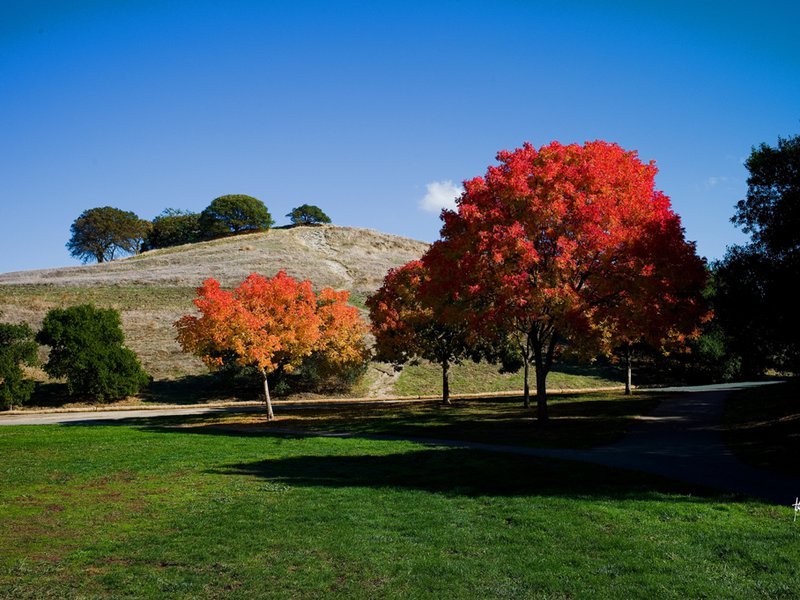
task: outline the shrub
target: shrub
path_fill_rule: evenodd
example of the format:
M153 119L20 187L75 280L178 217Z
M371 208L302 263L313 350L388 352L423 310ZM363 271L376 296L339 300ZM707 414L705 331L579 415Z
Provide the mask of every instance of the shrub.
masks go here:
M191 212L173 209L167 209L153 220L151 229L144 244L144 250L150 250L197 242L201 239L200 220L200 214Z
M99 401L119 399L136 393L150 381L134 353L124 346L124 335L121 328L119 313L112 309L100 309L88 304L49 311L44 320L41 331L35 336L38 342L51 347L50 356L43 369L53 378L66 378L68 393L74 396L83 396Z
M27 324L16 325L4 323L0 323L0 409L10 409L16 404L23 404L29 399L34 388L34 383L24 378L24 374L21 365L26 364L32 366L37 363L37 346L33 339L33 332Z

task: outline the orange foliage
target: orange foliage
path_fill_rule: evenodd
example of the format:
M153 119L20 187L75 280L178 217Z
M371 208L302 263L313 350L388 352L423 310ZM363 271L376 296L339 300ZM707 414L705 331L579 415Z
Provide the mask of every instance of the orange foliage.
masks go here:
M241 285L232 291L223 290L217 281L208 278L198 290L198 297L193 301L202 315L198 316L186 315L176 322L179 342L184 349L197 355L211 368L220 367L226 359L242 366L252 366L266 374L279 369L289 373L299 366L305 357L320 351L325 362L333 369L366 360L366 349L363 337L367 327L356 308L347 305L349 294L325 288L316 296L309 281L299 282L281 270L275 277L268 279L256 273L251 274Z

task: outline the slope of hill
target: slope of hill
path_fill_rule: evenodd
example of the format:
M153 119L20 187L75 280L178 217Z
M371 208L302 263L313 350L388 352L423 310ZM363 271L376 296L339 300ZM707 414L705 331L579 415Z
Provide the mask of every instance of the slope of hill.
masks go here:
M315 286L350 290L360 294L369 293L379 286L388 269L420 257L428 245L423 242L370 230L326 225L280 229L147 252L140 255L101 264L0 274L0 285L12 284L74 286L141 285L196 287L207 277L215 277L225 286L236 285L252 272L272 275L282 268L293 277L311 280Z

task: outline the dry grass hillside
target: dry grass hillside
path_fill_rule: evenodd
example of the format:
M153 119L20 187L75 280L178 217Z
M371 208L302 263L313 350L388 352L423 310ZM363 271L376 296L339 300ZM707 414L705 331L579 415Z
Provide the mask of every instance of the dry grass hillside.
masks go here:
M420 257L427 247L427 243L370 230L326 225L280 229L147 252L136 256L101 264L0 274L0 285L114 286L145 285L180 287L195 287L207 277L215 277L225 286L234 286L254 271L270 276L282 268L294 277L311 280L316 286L350 290L361 296L378 288L388 269Z
M318 226L281 229L148 252L138 256L101 264L0 274L0 312L4 321L27 322L37 329L49 308L91 302L98 306L118 309L121 314L127 345L139 355L147 371L158 381L168 381L205 373L206 369L197 359L182 352L176 342L173 324L179 317L193 310L194 289L207 277L215 277L225 286L234 286L254 271L270 276L282 268L294 277L311 280L316 288L329 286L352 291L352 303L362 308L365 297L377 288L388 270L421 256L427 247L426 243L370 230L335 226ZM371 374L373 379L381 377L379 372Z

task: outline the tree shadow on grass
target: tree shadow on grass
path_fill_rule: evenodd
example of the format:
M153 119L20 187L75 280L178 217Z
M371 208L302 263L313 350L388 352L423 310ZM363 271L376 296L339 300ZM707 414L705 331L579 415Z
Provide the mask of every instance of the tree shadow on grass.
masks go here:
M583 498L667 501L667 496L681 495L685 501L708 502L730 501L733 497L699 487L641 473L571 461L538 458L488 452L482 450L438 447L407 452L382 455L366 454L354 455L296 456L233 464L208 472L221 475L256 477L272 484L293 487L361 487L423 491L451 496L555 496L579 500Z

